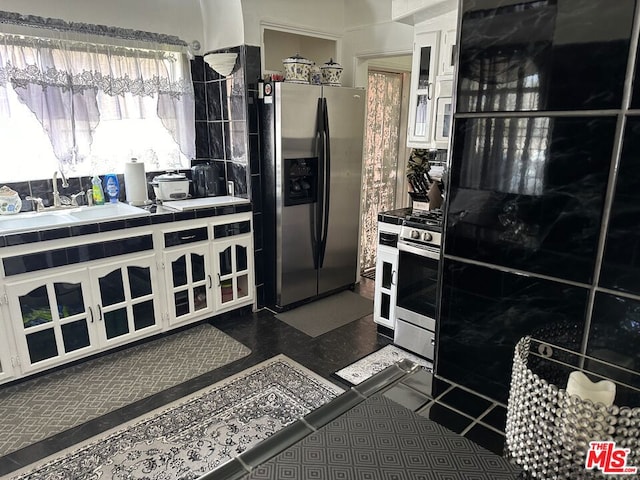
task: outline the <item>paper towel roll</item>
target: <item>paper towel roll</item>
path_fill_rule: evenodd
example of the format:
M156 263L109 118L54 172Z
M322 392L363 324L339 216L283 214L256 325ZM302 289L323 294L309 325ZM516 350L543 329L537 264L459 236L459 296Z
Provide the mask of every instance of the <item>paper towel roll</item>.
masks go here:
M125 164L124 176L127 202L132 205L139 206L144 205L148 203L148 194L145 169L143 163L132 157L131 161Z

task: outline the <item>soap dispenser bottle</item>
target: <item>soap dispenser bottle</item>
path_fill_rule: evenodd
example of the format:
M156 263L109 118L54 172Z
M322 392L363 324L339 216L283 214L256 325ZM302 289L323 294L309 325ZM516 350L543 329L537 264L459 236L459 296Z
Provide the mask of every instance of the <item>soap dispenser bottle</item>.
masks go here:
M94 175L92 179L92 191L93 203L96 205L103 205L105 202L104 194L101 181L98 175Z
M105 187L106 195L108 198L110 203L117 203L119 194L119 183L116 174L107 174L105 177Z

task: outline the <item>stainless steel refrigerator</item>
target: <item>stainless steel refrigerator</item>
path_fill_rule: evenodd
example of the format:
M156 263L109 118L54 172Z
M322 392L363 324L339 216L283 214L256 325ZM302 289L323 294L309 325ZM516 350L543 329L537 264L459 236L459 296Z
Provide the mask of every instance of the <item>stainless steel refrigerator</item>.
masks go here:
M365 89L308 85L277 82L265 85L261 104L262 136L261 161L264 272L266 305L281 309L352 286L355 282L358 263L359 223L363 137L366 93Z

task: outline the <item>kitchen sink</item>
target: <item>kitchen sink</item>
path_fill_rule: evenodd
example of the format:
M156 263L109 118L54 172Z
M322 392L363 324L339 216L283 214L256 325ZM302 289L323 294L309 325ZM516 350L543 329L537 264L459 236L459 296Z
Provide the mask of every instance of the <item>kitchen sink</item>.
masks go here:
M27 212L10 215L0 215L0 235L67 226L86 223L93 223L97 221L108 221L150 215L147 210L119 202L93 206L86 206L39 212Z

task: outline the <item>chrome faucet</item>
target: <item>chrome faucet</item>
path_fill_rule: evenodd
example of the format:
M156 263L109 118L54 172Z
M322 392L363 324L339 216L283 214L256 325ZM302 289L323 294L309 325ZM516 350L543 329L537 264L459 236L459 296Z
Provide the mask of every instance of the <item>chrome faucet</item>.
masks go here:
M57 179L58 171L54 171L52 180L53 192L53 199L54 207L60 207L64 204L68 204L71 202L63 202L62 198L58 190ZM66 189L69 185L65 176L61 170L60 173L62 180L62 187Z

